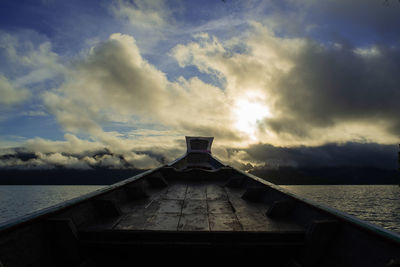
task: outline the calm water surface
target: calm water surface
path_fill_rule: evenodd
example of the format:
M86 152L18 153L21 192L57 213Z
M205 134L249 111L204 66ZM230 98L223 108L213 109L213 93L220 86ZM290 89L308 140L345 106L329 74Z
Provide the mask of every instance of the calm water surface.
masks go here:
M33 186L0 186L0 223L14 218L22 216L47 207L52 206L61 202L72 199L81 195L94 191L103 187L104 186L56 186L50 185L46 186L40 185L35 185Z
M383 227L395 232L400 233L400 187L396 185L313 185L302 185L298 186L281 186L297 194L345 212L352 215L356 216L361 219Z
M395 232L400 233L400 187L396 185L342 185L338 186L304 185L299 186L281 186L297 194L340 210ZM99 189L104 186L0 186L0 223L18 217L28 214L33 212Z

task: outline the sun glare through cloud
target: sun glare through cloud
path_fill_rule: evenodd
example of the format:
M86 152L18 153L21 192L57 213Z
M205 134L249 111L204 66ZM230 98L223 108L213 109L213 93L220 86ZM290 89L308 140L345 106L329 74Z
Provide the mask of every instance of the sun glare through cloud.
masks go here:
M240 132L245 133L249 137L250 141L256 141L257 139L258 126L259 122L266 118L272 116L269 108L262 102L263 96L254 92L248 92L245 96L238 99L235 103L233 110L234 118L235 122L235 126Z

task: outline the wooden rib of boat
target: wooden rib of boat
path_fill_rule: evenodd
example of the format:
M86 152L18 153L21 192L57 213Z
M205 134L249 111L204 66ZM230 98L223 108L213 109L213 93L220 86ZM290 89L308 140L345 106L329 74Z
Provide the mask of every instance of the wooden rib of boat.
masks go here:
M211 155L211 145L213 138L197 137L187 137L187 154L171 163L138 175L113 185L21 218L0 225L0 266L6 267L25 266L128 266L150 264L161 260L165 264L185 265L198 263L213 264L217 262L249 264L253 263L274 266L400 266L400 236L394 233L341 212L295 195L260 178L225 165Z

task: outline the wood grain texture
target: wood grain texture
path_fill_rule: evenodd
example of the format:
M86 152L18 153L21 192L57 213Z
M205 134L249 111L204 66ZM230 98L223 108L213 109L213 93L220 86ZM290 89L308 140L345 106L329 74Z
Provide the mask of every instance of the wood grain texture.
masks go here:
M257 203L245 200L241 197L245 189L241 188L228 188L218 184L213 184L212 181L195 183L191 181L188 183L173 183L163 190L145 199L141 199L130 202L121 208L124 213L123 218L112 228L118 230L152 230L175 231L234 231L257 232L290 232L303 231L305 230L289 220L277 220L269 218L265 215L269 207L264 203Z

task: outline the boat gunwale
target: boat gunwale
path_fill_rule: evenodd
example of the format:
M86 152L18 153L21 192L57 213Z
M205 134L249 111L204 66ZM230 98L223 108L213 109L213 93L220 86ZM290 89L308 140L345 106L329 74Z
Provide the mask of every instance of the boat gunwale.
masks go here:
M4 222L0 223L0 235L13 230L17 228L23 227L25 225L49 216L55 215L68 209L91 200L96 197L103 195L112 191L120 188L143 177L155 172L168 165L163 165L153 169L148 170L126 179L121 181L104 187L80 196L59 203L33 212L13 219L8 220Z

